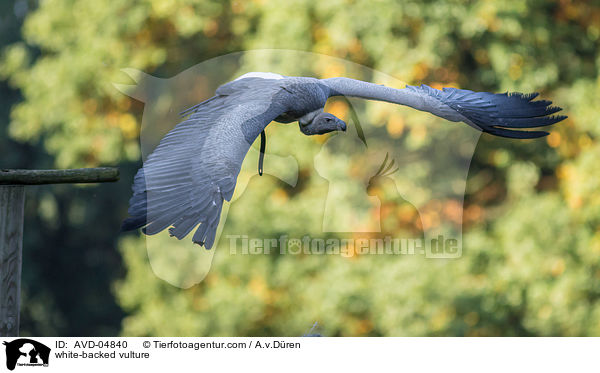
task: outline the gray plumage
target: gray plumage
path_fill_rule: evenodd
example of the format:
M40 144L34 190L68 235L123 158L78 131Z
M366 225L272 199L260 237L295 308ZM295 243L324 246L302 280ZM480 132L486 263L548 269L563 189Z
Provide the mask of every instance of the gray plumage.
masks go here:
M518 131L513 128L532 128L554 124L567 117L550 115L562 110L547 101L532 101L538 94L496 94L449 88L440 91L424 85L397 89L346 78L319 79L304 77L286 77L269 73L250 73L219 87L213 97L183 112L187 117L165 136L135 176L129 210L130 217L123 222L122 230L130 230L143 227L144 234L152 235L168 228L171 235L181 240L197 227L192 241L210 249L214 242L223 202L232 198L242 162L251 145L271 121L286 123L298 121L301 132L310 135L346 130L346 123L323 110L327 99L333 96L348 96L389 102L404 105L433 114L451 121L461 121L481 131L504 137L519 138L533 138L548 135L542 131Z

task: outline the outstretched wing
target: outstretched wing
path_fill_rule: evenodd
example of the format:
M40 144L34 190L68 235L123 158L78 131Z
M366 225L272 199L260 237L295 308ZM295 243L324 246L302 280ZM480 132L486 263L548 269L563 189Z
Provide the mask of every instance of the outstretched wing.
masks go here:
M129 230L145 227L143 231L150 236L170 227L169 233L181 240L199 225L193 236L193 241L210 249L214 242L223 202L231 199L244 157L257 136L270 122L285 111L283 96L287 94L282 88L285 81L256 77L235 80L218 88L215 96L185 111L184 115L192 114L179 124L165 136L135 176L129 210L130 217L123 222L122 229Z
M451 121L461 121L479 130L503 137L516 138L535 138L547 135L545 131L521 131L513 129L533 128L551 125L563 120L567 116L551 115L563 109L545 100L532 101L538 94L505 93L499 94L480 92L451 88L445 88L438 90L425 85L417 86L408 86L403 89L396 89L348 78L331 78L320 81L330 88L330 96L348 96L389 102L409 106L419 110L428 112Z

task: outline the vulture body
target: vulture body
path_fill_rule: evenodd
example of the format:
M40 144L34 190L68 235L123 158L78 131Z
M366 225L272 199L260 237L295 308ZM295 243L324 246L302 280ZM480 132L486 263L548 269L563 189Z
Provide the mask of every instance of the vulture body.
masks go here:
M122 230L142 228L144 233L150 235L158 233L168 228L171 235L181 240L197 227L192 240L208 249L213 246L223 201L232 199L237 179L243 160L251 145L268 124L274 121L285 123L298 121L301 132L306 136L346 130L346 123L323 110L327 99L333 96L344 96L383 101L408 106L456 122L461 121L478 130L502 137L525 139L546 136L546 131L521 131L517 129L541 127L557 123L567 117L551 115L562 109L544 100L533 101L537 94L504 93L496 94L451 88L439 90L423 85L396 89L348 78L319 79L308 77L286 77L271 73L249 73L219 87L213 97L183 112L185 119L166 134L135 176L129 210L130 217L123 222Z

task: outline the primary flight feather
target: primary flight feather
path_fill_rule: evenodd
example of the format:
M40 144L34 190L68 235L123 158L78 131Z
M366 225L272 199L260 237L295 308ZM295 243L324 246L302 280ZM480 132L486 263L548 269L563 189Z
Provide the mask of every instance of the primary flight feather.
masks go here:
M168 228L171 235L181 239L195 229L192 240L208 249L213 247L223 202L232 198L243 160L251 145L268 124L274 121L285 123L298 121L301 132L306 136L346 130L346 124L337 117L323 111L327 98L334 96L356 97L405 105L456 122L461 121L478 130L502 137L525 139L541 137L549 133L542 131L523 131L519 129L552 125L567 117L553 114L562 109L544 100L533 101L537 94L508 93L496 94L451 88L434 89L425 85L397 89L343 77L326 79L303 77L287 77L271 73L249 73L219 87L213 97L183 112L187 117L164 137L135 176L129 210L130 217L123 222L122 230L142 228L144 233L150 235L158 233Z

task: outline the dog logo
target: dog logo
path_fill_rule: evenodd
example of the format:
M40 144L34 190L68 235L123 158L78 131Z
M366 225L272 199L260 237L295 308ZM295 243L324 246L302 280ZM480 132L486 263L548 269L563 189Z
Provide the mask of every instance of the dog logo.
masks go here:
M10 342L4 342L6 355L6 365L9 370L14 370L16 366L48 366L51 349L45 345L32 339L20 338L22 339L17 339Z

